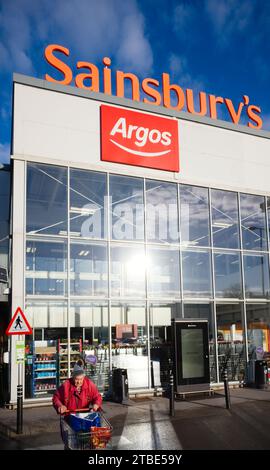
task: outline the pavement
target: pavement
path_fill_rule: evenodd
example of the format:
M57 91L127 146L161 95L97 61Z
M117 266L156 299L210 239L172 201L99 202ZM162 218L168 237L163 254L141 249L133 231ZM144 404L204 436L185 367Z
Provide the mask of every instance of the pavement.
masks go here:
M198 396L175 402L175 417L169 417L169 399L162 397L145 397L130 399L126 405L109 402L104 402L104 413L113 426L112 448L119 450L265 450L270 450L270 389L262 390L247 388L231 389L231 409L227 410L225 404L225 398L222 391L216 392L213 397L206 397ZM59 417L51 406L42 407L24 408L24 426L22 435L16 435L16 410L0 409L0 450L42 449L63 450L59 429Z

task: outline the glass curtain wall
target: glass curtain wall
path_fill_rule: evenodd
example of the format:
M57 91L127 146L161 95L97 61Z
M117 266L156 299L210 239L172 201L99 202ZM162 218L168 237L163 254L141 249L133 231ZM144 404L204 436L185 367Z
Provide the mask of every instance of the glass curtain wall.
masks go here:
M250 357L255 346L259 344L268 352L269 298L269 202L265 197L162 181L32 163L27 166L26 269L25 276L26 310L34 330L33 337L27 339L27 397L41 396L53 392L53 387L46 386L49 372L55 375L56 385L65 379L79 358L84 364L88 373L103 391L108 388L108 371L113 367L123 367L128 369L130 388L165 387L171 358L171 337L170 326L172 318L203 318L209 321L209 338L211 381L219 381L224 366L228 367L230 380L242 380L246 355L245 344ZM46 348L55 348L55 352L48 352L44 362L48 369L44 375L42 360L38 371L36 365L38 354L45 354ZM55 354L56 367L49 371L49 354Z
M217 342L218 354L219 376L219 380L222 381L222 374L225 369L227 369L228 375L228 379L233 381L242 380L244 379L246 365L244 340L243 321L243 309L241 304L234 303L236 304L217 304L216 308L217 322Z

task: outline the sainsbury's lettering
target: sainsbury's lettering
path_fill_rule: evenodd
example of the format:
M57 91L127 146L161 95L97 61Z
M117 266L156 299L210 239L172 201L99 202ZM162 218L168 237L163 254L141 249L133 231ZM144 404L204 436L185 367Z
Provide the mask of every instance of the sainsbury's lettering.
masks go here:
M233 124L239 124L242 116L245 112L248 119L247 126L256 129L261 129L263 123L260 115L262 111L260 107L249 103L249 97L245 94L238 104L234 105L231 99L213 95L200 91L199 94L199 110L195 110L194 100L194 92L190 89L185 90L178 84L171 83L170 76L168 73L162 73L160 81L153 78L144 78L141 84L139 78L133 73L127 73L117 69L115 76L115 82L116 96L121 97L125 97L127 90L127 83L131 89L132 100L158 106L162 105L167 108L182 111L185 106L189 113L204 116L209 115L213 120L218 118L218 105L225 107ZM44 75L47 81L68 85L74 80L76 86L94 92L98 92L102 89L105 94L112 95L112 84L113 82L111 66L112 62L109 57L103 57L103 66L102 74L96 65L89 62L79 61L75 64L79 73L74 74L71 68L63 61L54 54L62 54L62 59L65 59L70 56L70 50L60 45L51 44L46 47L45 52L45 57L48 63L64 76L57 80L48 74Z

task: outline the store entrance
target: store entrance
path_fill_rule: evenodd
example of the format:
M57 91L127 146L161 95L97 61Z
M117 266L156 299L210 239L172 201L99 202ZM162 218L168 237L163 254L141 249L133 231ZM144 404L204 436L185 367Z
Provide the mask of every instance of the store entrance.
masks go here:
M176 384L177 392L188 391L199 391L209 388L210 380L209 355L208 320L194 320L189 321L185 320L176 320L174 324L175 361Z

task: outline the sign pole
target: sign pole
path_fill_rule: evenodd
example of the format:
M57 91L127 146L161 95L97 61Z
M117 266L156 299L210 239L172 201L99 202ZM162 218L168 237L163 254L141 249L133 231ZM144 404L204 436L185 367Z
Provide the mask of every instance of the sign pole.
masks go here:
M23 432L23 383L22 379L23 371L23 363L20 361L18 364L18 375L17 396L17 434L22 434ZM18 340L22 340L22 336L20 335Z
M18 339L17 338L16 345L16 361L18 369L17 399L17 427L16 431L18 435L23 433L23 370L23 366L25 359L25 343L23 339L23 335L32 334L32 329L27 320L21 308L18 307L10 322L6 331L6 335L16 335Z

